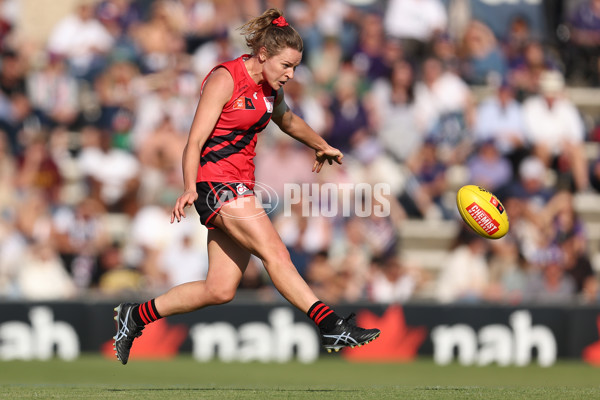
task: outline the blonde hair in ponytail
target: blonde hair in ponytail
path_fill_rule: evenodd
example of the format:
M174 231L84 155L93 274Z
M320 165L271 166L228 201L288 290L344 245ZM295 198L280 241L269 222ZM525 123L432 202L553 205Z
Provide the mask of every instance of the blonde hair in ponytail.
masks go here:
M260 48L264 46L269 56L278 55L284 48L291 48L301 52L303 51L303 43L302 39L296 30L290 25L280 26L273 23L276 19L283 16L282 12L274 7L264 12L262 15L251 20L239 28L245 37L247 46L251 49L253 54L258 54Z

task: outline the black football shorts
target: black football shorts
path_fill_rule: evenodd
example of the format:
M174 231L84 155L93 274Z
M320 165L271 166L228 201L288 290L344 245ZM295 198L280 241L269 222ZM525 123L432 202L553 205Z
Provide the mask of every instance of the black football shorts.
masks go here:
M223 205L240 197L253 196L254 194L253 190L248 188L246 184L242 182L236 182L232 183L226 182L209 182L204 181L196 183L196 189L198 194L198 198L194 203L195 208L199 214L201 223L209 229L216 228L210 222L219 212Z

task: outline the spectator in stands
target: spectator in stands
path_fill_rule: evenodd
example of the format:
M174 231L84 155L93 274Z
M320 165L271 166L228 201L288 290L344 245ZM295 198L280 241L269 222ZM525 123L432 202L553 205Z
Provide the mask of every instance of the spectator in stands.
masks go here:
M493 141L502 156L507 158L511 161L511 165L516 177L516 173L519 163L525 156L527 152L525 140L525 127L522 112L522 105L514 98L514 91L508 82L504 81L499 85L495 94L484 99L478 106L475 118L474 133L474 138L476 142Z
M462 60L461 75L469 84L482 85L497 83L501 81L506 72L507 68L505 56L492 30L486 25L479 21L473 20L468 25L462 39L462 47L460 51Z
M301 167L311 160L313 155L303 149L299 148L297 144L285 135L277 134L274 138L273 142L269 147L264 147L259 144L257 151L260 157L256 157L256 167L255 174L258 181L266 184L274 191L278 198L278 204L271 203L270 205L277 208L274 212L278 213L282 210L286 199L285 184L308 184L317 182L314 174ZM287 168L279 168L284 162Z
M502 40L502 50L506 58L508 68L512 69L517 64L523 60L525 50L528 44L533 40L530 23L526 16L522 15L515 15L510 21L506 36Z
M458 46L455 39L447 33L440 33L435 35L432 41L432 48L431 53L433 56L441 61L444 70L449 71L455 74L460 74L460 60L458 54Z
M447 166L438 158L438 149L434 141L428 140L423 145L406 163L412 175L410 177L405 186L404 191L400 196L399 201L409 217L431 219L450 218L452 214L445 206L443 202L443 196L448 188L448 183L446 177Z
M342 300L344 290L343 283L338 279L336 269L331 265L326 252L320 252L313 256L306 267L305 276L307 282L316 295L328 302L330 304L337 304Z
M600 83L600 0L587 0L581 2L575 9L573 13L569 18L568 23L571 29L571 39L567 48L567 61L572 78L582 83L588 83L598 86Z
M77 0L75 11L61 20L53 29L48 40L47 46L50 53L64 56L68 61L71 73L76 77L92 81L97 74L106 66L106 57L114 43L114 39L108 31L94 15L96 0Z
M62 56L57 54L47 54L45 63L39 70L31 72L27 77L27 94L33 108L43 125L51 128L57 125L69 127L73 125L76 121L80 110L80 87L79 83L75 77L68 73L66 62Z
M141 84L140 73L137 67L133 63L126 61L115 61L109 64L96 79L94 83L94 89L98 99L101 114L97 124L105 129L109 129L113 128L117 118L124 112L131 113L135 110L140 89Z
M142 22L132 30L131 34L136 44L140 51L140 64L142 72L146 74L151 73L159 72L172 65L177 54L185 50L185 42L183 36L183 27L177 17L176 8L170 6L171 1L162 0L158 0L151 3L150 19Z
M64 267L63 263L50 242L46 241L34 242L30 247L21 263L18 273L17 278L18 289L23 299L32 301L65 300L73 297L76 293L76 286Z
M470 126L473 118L474 104L471 91L464 81L457 75L449 71L445 71L441 62L435 58L427 58L423 63L421 80L415 84L415 109L417 126L428 137L436 141L442 152L439 156L448 163L461 163L468 153L469 139L468 126Z
M328 88L333 87L337 75L342 68L343 59L344 59L343 49L339 38L335 37L324 37L322 46L318 50L313 52L307 63L314 76L315 83L320 86Z
M161 252L159 262L159 268L165 275L166 281L164 287L171 287L188 282L198 280L205 280L208 270L208 257L206 249L204 245L199 245L199 241L194 240L196 234L190 231L185 233L175 240Z
M495 193L499 189L509 184L512 178L513 171L510 162L499 153L494 139L486 139L476 144L477 151L468 159L467 166L469 173L469 182L483 187Z
M397 257L391 257L380 264L376 264L368 289L370 300L379 303L404 303L412 298L417 288L417 279L401 263Z
M0 82L0 128L6 132L12 149L15 154L22 152L22 131L26 121L32 112L30 99L27 97L25 79L25 63L20 53L9 49L6 49L0 53Z
M510 219L511 227L510 231L516 237L520 251L527 262L538 262L539 254L544 251L553 239L548 227L548 220L543 217L545 208L556 192L548 183L549 172L543 162L534 156L529 156L523 160L519 166L518 175L518 180L512 182L509 188L500 192Z
M107 247L109 239L108 232L102 221L104 210L102 204L91 198L85 198L73 207L61 206L53 214L53 239L57 250L67 271L69 272L77 287L83 289L97 285L99 276L98 257L101 251Z
M349 301L355 301L366 297L367 285L370 280L371 273L371 269L372 250L368 243L366 236L365 222L364 218L353 216L341 220L332 236L332 242L328 250L328 256L331 267L335 270L344 270L348 277L344 295L345 299Z
M517 236L510 232L508 236L500 240L496 240L490 243L489 265L490 265L490 300L505 302L509 304L518 304L522 302L529 279L530 271L530 266L521 253ZM511 226L512 230L518 229ZM513 221L511 214L511 225Z
M185 136L177 132L170 118L171 117L165 116L161 124L141 143L137 153L137 157L144 171L140 176L140 190L145 201L150 202L156 202L169 188L168 182L169 176L180 169L180 161L186 142Z
M119 212L134 215L138 207L137 190L139 186L140 162L132 154L112 146L112 136L111 132L88 126L83 134L83 139L82 149L78 157L79 166L88 182L90 197L100 201L109 212Z
M223 29L222 31L217 32L213 40L207 41L196 48L192 56L192 62L193 70L200 79L204 79L214 66L235 57L242 52L242 49L235 45L231 39L227 30Z
M525 203L524 209L527 218L532 221L536 221L535 214L541 214L548 203L553 197L556 192L548 183L548 177L549 173L548 169L538 157L534 156L529 156L523 160L519 166L518 174L519 178L517 181L513 181L508 191L510 196L522 199ZM538 223L542 224L546 222L537 218Z
M485 301L490 283L489 266L485 257L489 245L483 238L463 227L449 256L446 260L438 276L436 296L437 300L443 303L460 302L466 302L475 303Z
M385 57L386 41L381 16L374 13L368 13L361 18L359 29L359 34L356 47L352 53L352 60L353 64L360 76L365 78L368 82L372 82L377 79L389 75L390 65Z
M584 283L583 289L579 297L579 301L584 304L588 304L595 305L600 303L600 280L597 276L593 276L588 278Z
M25 237L17 228L14 215L3 212L0 221L0 299L14 299L20 296L17 280L18 273L22 266L22 262L29 250L28 244Z
M156 130L163 121L166 116L170 116L172 124L177 128L179 122L172 111L177 101L177 79L173 70L169 70L159 74L154 74L146 76L143 88L139 92L134 94L137 98L133 112L135 116L134 124L131 129L131 144L134 151L138 150L142 144L148 137L150 133Z
M52 223L50 211L50 205L43 193L40 190L33 188L19 192L17 196L17 202L14 207L15 225L18 231L28 243L37 242L44 243L49 241L52 231Z
M529 96L537 94L539 86L538 85L540 77L545 71L557 69L556 62L547 55L545 49L539 41L532 40L525 47L523 56L520 59L514 60L508 73L508 79L511 86L515 88L517 99L521 101L525 99Z
M589 186L587 159L584 150L583 144L585 137L583 122L575 105L564 93L564 79L561 73L557 71L546 71L540 76L539 85L540 94L527 99L522 107L527 139L532 148L533 153L558 174L559 184L578 191L586 190Z
M18 169L15 178L16 186L24 190L34 188L43 192L45 198L54 203L59 200L61 186L63 182L63 178L59 170L58 166L49 150L47 139L41 132L38 136L33 137L27 145L22 155L18 157L17 162Z
M138 269L129 266L124 255L124 250L122 244L115 242L105 248L99 256L99 265L100 275L98 281L98 288L100 293L111 296L119 296L132 295L143 290L150 288L147 281Z
M134 26L140 22L142 16L140 11L134 0L101 0L97 5L95 12L98 19L103 25L116 24L123 33L127 34L132 26Z
M362 102L359 92L359 77L355 69L351 65L347 65L339 73L338 78L335 84L335 91L334 96L329 107L329 116L331 124L325 135L329 143L343 152L350 152L353 148L358 138L369 134L369 122L367 112Z
M287 6L290 19L294 21L294 25L302 37L304 42L304 52L309 62L312 62L315 53L320 53L324 51L323 47L326 41L330 38L336 38L337 43L341 46L342 53L347 56L355 46L357 38L356 27L356 20L360 19L360 14L355 12L354 8L344 1L319 1L312 1L290 2Z
M561 264L566 269L567 274L571 276L575 284L577 293L581 293L588 278L594 275L590 259L587 253L587 236L583 222L577 214L574 205L574 197L570 192L563 191L556 194L551 200L545 208L543 218L548 219L549 229L553 235L552 243L560 248Z
M13 203L15 199L14 186L14 179L18 167L16 159L13 155L6 132L0 130L0 214L5 215L11 215L10 210L12 210Z
M589 172L590 176L590 183L591 187L595 189L598 192L600 192L600 157L598 157L590 163L590 168Z
M398 60L393 65L389 76L375 81L371 89L368 102L370 117L376 130L377 137L389 155L399 162L404 162L422 146L424 138L423 133L418 129L417 125L414 101L415 101L415 80L413 68L409 63L403 60Z
M279 213L275 218L273 223L287 248L291 258L299 273L304 276L309 263L312 257L316 254L322 252L326 252L331 240L332 222L332 218L327 218L322 215L322 210L332 205L320 203L318 199L319 204L313 205L309 204L307 209L304 201L293 203L289 209ZM318 186L308 189L309 193L314 195L315 190L319 193ZM322 198L319 195L317 199Z
M574 281L571 276L567 274L558 255L554 256L550 255L548 260L544 261L531 276L525 292L524 301L527 302L567 304L575 300L576 286Z
M446 31L448 20L447 13L442 1L438 0L392 0L388 2L384 18L384 25L386 33L393 37L400 38L406 55L410 59L418 59L424 56L427 50L429 43L435 34Z

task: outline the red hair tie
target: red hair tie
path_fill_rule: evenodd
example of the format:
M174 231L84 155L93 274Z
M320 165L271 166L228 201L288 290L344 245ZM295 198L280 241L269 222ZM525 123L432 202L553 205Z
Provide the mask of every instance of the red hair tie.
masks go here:
M279 17L273 20L272 23L273 24L279 27L284 27L289 25L289 24L283 16L279 16Z

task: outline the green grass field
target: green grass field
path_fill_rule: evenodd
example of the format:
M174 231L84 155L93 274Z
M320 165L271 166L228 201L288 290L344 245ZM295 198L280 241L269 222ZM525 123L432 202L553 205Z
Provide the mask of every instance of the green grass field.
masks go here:
M0 362L0 399L21 399L26 398L51 399L238 399L503 399L600 399L600 369L576 362L561 362L550 368L531 366L522 368L512 367L464 367L457 365L441 367L427 359L405 364L362 364L350 363L338 357L322 357L319 362L307 365L296 363L279 364L199 363L187 356L168 361L144 361L132 360L126 367L117 362L90 355L82 357L74 362L53 361L43 362Z

